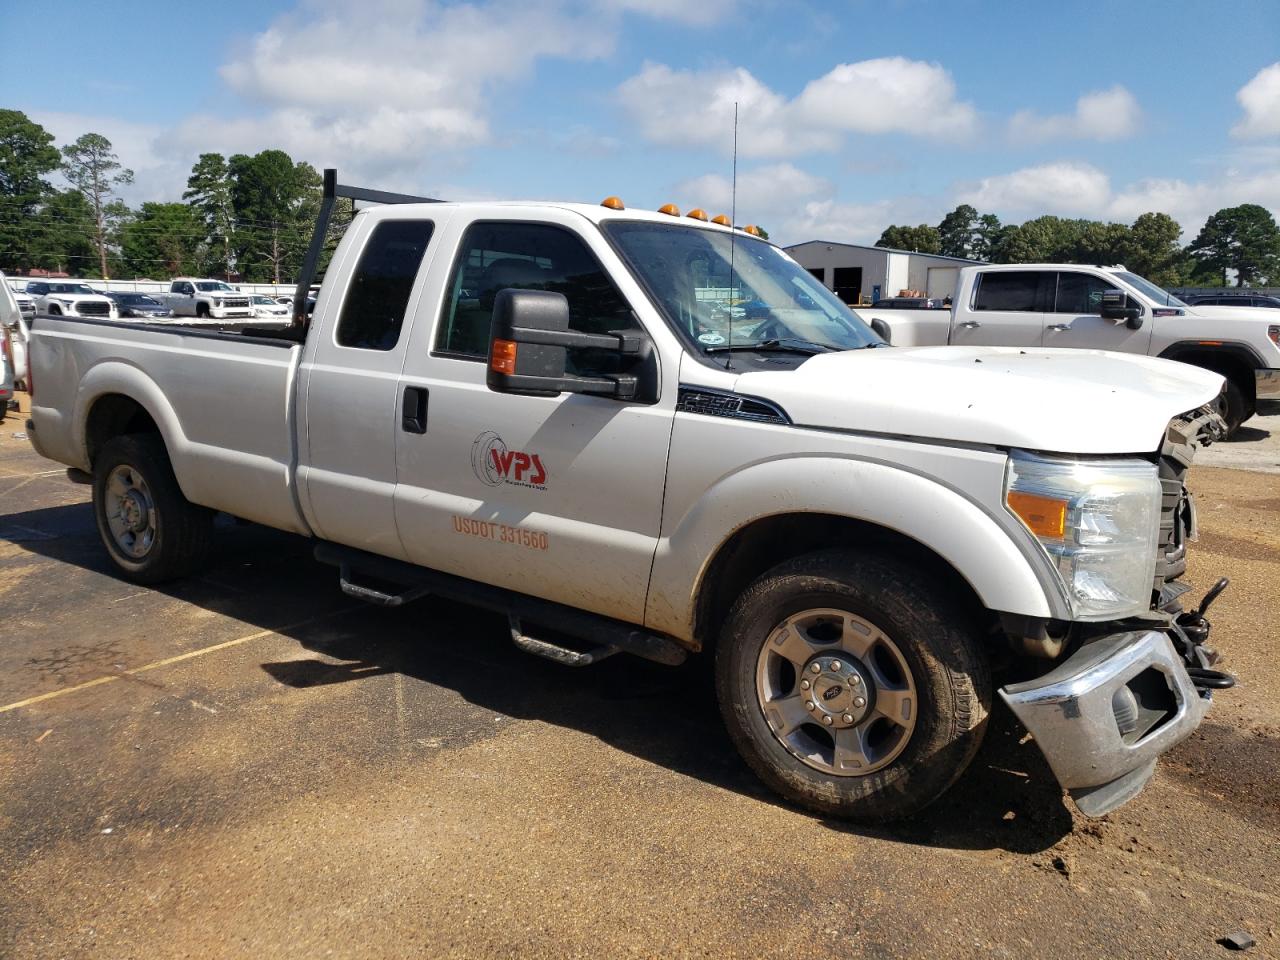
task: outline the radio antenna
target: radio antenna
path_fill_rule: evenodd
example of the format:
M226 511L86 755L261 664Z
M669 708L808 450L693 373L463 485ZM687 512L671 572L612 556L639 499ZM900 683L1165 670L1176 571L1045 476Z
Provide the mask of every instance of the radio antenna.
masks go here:
M739 104L735 100L734 107L733 140L731 190L731 212L730 216L731 226L730 251L729 302L728 345L730 349L726 350L726 370L732 369L733 343L734 295L735 283L735 254L737 226L736 221L736 167L738 143L738 114Z

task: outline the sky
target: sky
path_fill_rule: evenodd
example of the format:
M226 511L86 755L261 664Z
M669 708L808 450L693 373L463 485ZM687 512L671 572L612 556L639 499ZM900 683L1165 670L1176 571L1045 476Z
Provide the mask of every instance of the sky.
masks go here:
M0 60L0 107L21 109L65 143L90 130L105 135L137 177L123 195L130 202L178 200L198 153L281 149L318 167L337 166L342 182L451 199L546 199L592 201L616 193L630 206L653 209L665 202L727 213L732 201L734 102L737 106L737 222L762 224L784 244L816 239L870 243L891 223L936 223L960 202L1016 223L1045 213L1129 222L1150 209L1174 215L1189 240L1217 208L1258 202L1280 217L1280 0L1049 2L1038 0L800 0L230 0L198 5L142 0L99 3L41 0L40 56Z

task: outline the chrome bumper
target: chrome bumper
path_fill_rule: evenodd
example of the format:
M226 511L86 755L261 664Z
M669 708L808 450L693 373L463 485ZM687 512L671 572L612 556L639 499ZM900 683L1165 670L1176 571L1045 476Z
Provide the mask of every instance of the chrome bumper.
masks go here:
M1001 688L1000 695L1036 740L1060 784L1069 790L1081 813L1099 817L1133 798L1152 776L1157 758L1189 735L1200 724L1209 702L1199 694L1168 637L1160 631L1119 633L1087 643L1054 670L1038 679Z
M1255 373L1256 391L1255 395L1257 399L1269 400L1280 399L1280 369L1257 369Z

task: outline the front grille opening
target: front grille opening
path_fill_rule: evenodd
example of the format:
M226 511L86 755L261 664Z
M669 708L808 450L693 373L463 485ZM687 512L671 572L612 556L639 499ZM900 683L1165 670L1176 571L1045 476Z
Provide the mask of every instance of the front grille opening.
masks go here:
M1158 669L1148 667L1117 690L1112 699L1112 707L1116 722L1124 742L1133 745L1156 731L1176 715L1178 703L1168 677Z

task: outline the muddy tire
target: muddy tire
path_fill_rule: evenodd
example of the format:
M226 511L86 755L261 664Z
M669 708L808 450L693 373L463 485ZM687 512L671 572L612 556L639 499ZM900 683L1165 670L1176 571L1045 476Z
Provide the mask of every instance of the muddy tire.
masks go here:
M151 584L187 576L203 568L211 551L214 512L191 503L182 495L161 437L155 434L136 434L116 437L106 443L93 464L93 506L99 533L113 562L126 578L139 584Z
M817 552L779 565L756 580L735 603L721 633L716 654L716 687L723 719L740 754L763 781L788 800L819 813L867 822L881 822L909 816L940 797L964 771L980 745L991 703L989 664L969 615L946 597L946 588L898 561L844 550Z

